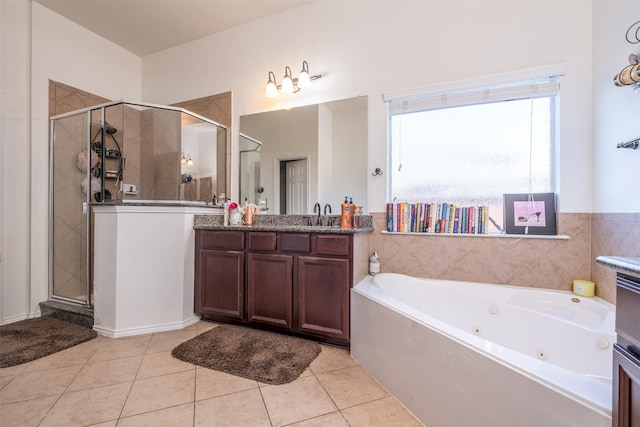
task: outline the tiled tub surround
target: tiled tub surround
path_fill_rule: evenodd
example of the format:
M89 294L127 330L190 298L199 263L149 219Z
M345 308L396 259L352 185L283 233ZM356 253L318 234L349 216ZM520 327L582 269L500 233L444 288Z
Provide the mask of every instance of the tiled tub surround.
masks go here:
M382 271L406 274L410 276L523 286L564 290L571 290L573 279L589 279L591 266L591 237L590 214L557 214L558 234L570 236L568 240L526 238L522 239L491 237L455 237L423 235L400 235L380 234L386 227L386 213L374 213L374 231L370 247L380 255Z
M591 269L591 280L596 282L597 294L610 301L615 301L616 287L616 272L596 263L596 257L603 256L634 257L640 258L640 213L593 213L591 223L592 239L590 260L592 264ZM603 297L600 292L605 292Z

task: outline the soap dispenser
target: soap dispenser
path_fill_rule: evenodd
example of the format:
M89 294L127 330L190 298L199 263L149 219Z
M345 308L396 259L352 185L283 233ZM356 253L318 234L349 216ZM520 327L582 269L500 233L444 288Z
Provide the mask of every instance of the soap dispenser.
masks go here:
M348 197L346 196L344 201L341 205L341 218L340 227L348 229L352 228L353 205L348 201Z

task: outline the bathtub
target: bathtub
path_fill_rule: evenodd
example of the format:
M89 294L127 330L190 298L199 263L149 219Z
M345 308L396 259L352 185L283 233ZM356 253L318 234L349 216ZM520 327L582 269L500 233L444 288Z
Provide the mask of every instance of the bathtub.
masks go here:
M506 426L580 426L611 426L612 374L612 346L615 342L615 306L601 299L576 297L572 292L466 282L414 278L400 274L384 273L363 279L351 291L351 352L353 358L422 422L429 427Z

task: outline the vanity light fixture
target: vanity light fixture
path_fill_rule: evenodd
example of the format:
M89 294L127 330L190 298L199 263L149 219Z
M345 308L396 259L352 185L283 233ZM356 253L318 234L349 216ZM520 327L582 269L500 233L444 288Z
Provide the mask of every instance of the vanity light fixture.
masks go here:
M182 152L181 155L181 164L190 166L193 165L193 161L190 154L187 154L186 157L184 152Z
M268 75L268 80L265 92L266 97L270 98L278 96L280 92L283 93L297 93L300 89L312 86L311 85L311 81L321 78L320 74L311 76L309 73L309 67L307 62L303 60L302 70L297 78L293 78L291 70L289 66L285 66L285 73L281 85L277 85L275 75L271 70Z

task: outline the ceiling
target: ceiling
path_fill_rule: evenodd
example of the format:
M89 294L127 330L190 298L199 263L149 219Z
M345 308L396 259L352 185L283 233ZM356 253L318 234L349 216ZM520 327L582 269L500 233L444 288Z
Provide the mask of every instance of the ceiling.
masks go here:
M315 0L33 0L38 3L139 56L144 56L226 30L230 28L267 17L309 3Z

